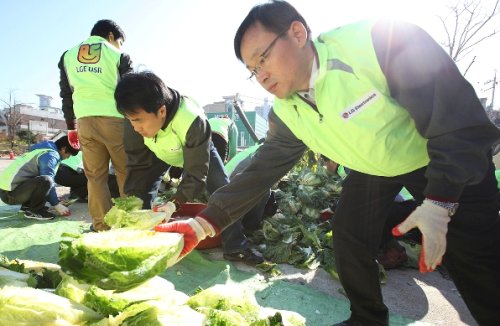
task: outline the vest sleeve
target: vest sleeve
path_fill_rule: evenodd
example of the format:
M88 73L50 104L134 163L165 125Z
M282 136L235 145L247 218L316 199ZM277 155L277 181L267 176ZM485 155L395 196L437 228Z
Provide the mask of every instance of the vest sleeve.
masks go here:
M249 166L239 173L232 177L229 184L220 188L210 197L208 206L200 215L216 225L222 230L234 222L250 210L265 193L299 161L306 149L305 145L301 140L297 139L284 123L271 111L268 116L269 122L269 130L265 141L252 158Z
M458 200L465 186L480 182L484 177L491 159L488 154L492 145L500 137L500 132L489 120L473 88L465 79L449 56L425 31L414 25L390 21L380 21L372 29L372 39L379 63L386 78L392 97L407 109L421 135L428 140L427 147L430 159L426 172L428 183L424 192L426 196L446 199L451 201Z
M124 53L122 53L120 57L120 61L119 64L118 69L120 76L123 76L125 74L133 71L133 68L132 61L129 55Z
M186 143L183 149L184 166L183 167L183 176L174 198L181 203L192 200L197 196L205 189L207 178L210 158L209 151L211 140L210 135L211 131L207 120L198 117L192 123L186 135Z
M40 175L49 176L53 181L57 171L59 160L55 155L59 155L52 152L48 152L41 155L38 160L39 170ZM49 191L48 201L49 201L51 205L56 205L59 201L57 196L55 184L54 183Z
M73 109L72 90L67 76L66 69L64 63L64 59L66 52L61 56L58 66L60 73L60 83L59 81L60 88L60 96L62 99L62 109L67 126L68 124L68 129L70 129L72 123L74 128L75 115Z

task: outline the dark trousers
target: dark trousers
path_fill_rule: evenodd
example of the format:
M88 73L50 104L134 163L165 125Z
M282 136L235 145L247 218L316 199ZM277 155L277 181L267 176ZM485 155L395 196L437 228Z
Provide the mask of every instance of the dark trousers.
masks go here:
M375 260L384 229L385 223L396 195L404 185L417 200L421 202L427 181L424 175L425 167L413 172L395 177L382 177L372 176L353 171L348 176L345 181L333 224L335 257L340 279L350 301L352 318L366 325L388 325L388 310L383 301L378 275L378 267ZM498 209L498 193L493 164L491 163L485 177L479 184L466 187L459 200L460 207L448 226L447 241L447 249L442 261L473 316L480 325L497 325L500 321L500 221Z
M224 253L233 253L241 251L247 248L248 244L246 237L244 234L241 218L225 229L221 234L222 249ZM213 143L210 148L210 160L207 178L207 190L209 194L211 194L221 187L229 183L229 179L225 172L223 163Z
M54 184L53 180L47 176L38 176L25 181L19 185L12 191L0 191L0 197L3 202L10 205L16 205L20 204L26 207L30 210L34 212L40 211L45 206L50 190Z
M82 199L86 198L88 193L87 188L87 179L84 173L79 173L71 168L63 164L61 164L58 169L55 178L55 182L60 185L66 187L70 187L70 195L75 195Z
M87 178L84 173L79 173L71 168L63 164L61 164L58 169L55 178L55 182L60 185L66 187L70 187L70 197L76 196L82 199L86 199L88 194L87 183ZM116 198L120 196L116 176L109 174L108 177L108 185L110 192L112 198Z

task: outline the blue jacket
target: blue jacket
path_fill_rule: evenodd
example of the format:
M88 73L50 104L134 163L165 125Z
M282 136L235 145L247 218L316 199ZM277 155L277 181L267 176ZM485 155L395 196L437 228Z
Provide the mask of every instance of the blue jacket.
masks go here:
M39 175L44 175L48 176L53 180L54 180L57 170L61 160L56 144L52 141L43 141L33 145L30 150L41 149L48 148L53 150L45 153L40 156L38 162ZM49 201L51 205L55 205L59 203L59 200L57 196L55 185L50 189L48 201Z

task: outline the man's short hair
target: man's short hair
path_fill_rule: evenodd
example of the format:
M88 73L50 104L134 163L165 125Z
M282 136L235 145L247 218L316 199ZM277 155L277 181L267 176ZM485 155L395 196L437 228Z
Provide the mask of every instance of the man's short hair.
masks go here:
M114 95L118 111L124 115L137 112L140 108L149 113L157 113L161 106L166 105L168 109L172 104L174 96L172 90L168 88L158 76L151 72L145 71L125 74L117 84Z
M91 31L91 36L99 36L108 39L109 33L113 33L115 39L121 38L124 42L125 40L125 34L118 24L112 20L107 19L103 19L96 22Z
M244 35L247 30L256 23L260 22L265 29L278 35L287 30L293 21L300 21L305 27L310 38L311 31L307 23L300 13L291 5L287 1L273 0L269 1L269 2L257 5L252 8L237 30L234 40L234 48L236 56L240 61L243 61L241 55L241 42Z
M77 155L79 152L79 148L74 148L70 143L66 134L55 141L56 146L58 150L60 150L64 147L66 148L66 152L70 153L73 156Z

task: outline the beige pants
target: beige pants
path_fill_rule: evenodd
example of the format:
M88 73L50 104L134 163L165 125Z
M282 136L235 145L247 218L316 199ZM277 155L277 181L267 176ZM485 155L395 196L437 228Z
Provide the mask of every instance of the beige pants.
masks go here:
M84 170L88 180L88 207L90 216L92 217L94 229L98 231L110 229L103 221L104 216L112 206L111 197L108 185L109 162L111 161L115 170L119 189L121 197L124 193L123 190L126 174L126 154L124 150L123 140L124 120L120 118L95 116L97 117L87 117L78 119L77 123L79 140L83 154L83 160Z

